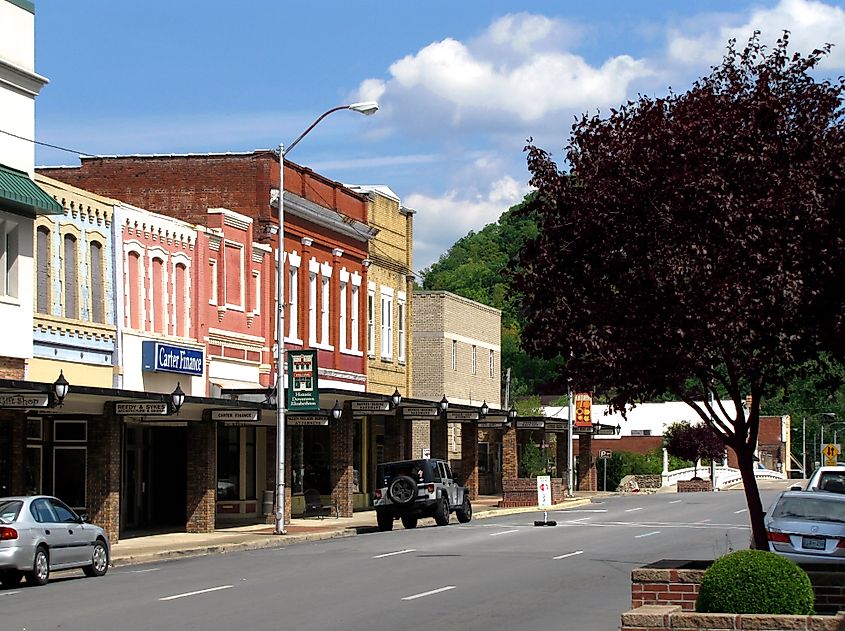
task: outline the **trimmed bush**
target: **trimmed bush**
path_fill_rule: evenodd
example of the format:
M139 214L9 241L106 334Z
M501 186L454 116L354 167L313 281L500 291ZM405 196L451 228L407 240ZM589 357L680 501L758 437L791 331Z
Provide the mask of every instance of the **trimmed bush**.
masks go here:
M772 552L760 550L740 550L719 558L707 569L702 578L695 611L706 613L813 615L814 611L814 593L809 578L804 570L793 562Z

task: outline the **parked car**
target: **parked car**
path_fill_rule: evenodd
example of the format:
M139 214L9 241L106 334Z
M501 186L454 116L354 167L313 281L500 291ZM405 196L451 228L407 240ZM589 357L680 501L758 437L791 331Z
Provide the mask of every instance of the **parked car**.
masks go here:
M86 576L95 577L105 575L109 567L110 549L108 537L103 529L86 522L86 516L79 516L72 509L55 497L40 495L36 496L0 498L0 583L6 587L17 586L25 575L28 583L39 585L47 584L51 570L81 568Z
M806 490L822 490L840 493L845 493L845 465L839 465L835 466L827 466L819 467L810 477L807 484Z
M764 518L771 551L797 562L814 563L845 563L845 495L836 493L809 491L785 491L778 496Z
M468 523L472 517L472 507L466 489L454 479L448 461L436 459L418 459L378 464L376 478L379 487L375 490L373 500L376 512L378 526L381 531L391 531L395 519L400 518L405 529L415 528L420 517L434 517L437 526L449 525L451 511L455 512L460 523Z

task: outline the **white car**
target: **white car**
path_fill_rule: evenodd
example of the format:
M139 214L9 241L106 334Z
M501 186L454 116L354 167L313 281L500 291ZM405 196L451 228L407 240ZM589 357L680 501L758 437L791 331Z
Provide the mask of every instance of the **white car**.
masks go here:
M845 465L838 465L834 466L826 466L820 467L813 472L808 481L805 490L810 491L827 491L845 494Z

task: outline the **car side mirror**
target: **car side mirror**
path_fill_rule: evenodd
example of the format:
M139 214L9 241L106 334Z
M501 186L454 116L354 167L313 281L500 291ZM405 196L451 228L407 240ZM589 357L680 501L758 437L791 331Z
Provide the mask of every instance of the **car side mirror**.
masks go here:
M84 523L88 522L89 517L87 513L82 513L84 514L79 515L78 522L80 523Z

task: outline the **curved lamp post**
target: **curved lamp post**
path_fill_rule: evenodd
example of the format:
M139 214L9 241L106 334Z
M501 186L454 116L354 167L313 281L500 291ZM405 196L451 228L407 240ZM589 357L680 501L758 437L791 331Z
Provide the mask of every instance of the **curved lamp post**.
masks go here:
M807 458L806 441L806 422L808 417L804 416L802 420L802 477L807 480L806 456ZM815 416L820 416L834 419L837 415L833 412L818 412L810 415L809 418L813 418ZM823 434L824 426L822 422L821 429L821 441L823 444Z
M368 116L374 114L378 109L377 102L361 102L331 108L321 115L285 149L283 144L279 144L279 173L278 248L276 294L277 309L276 388L277 443L276 448L277 461L275 534L286 534L284 526L285 504L285 467L284 458L286 405L283 380L284 366L284 326L285 322L284 261L284 161L287 154L315 127L330 114L342 110L351 110Z

